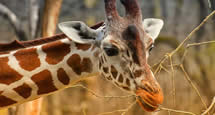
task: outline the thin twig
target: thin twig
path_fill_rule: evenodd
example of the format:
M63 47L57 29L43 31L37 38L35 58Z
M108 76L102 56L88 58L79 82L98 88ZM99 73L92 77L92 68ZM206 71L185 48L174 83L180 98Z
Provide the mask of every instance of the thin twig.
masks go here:
M189 48L196 46L205 45L215 43L215 41L205 41L207 42L194 43L188 44L187 43L186 48L184 52L181 60L181 65L183 63L188 52Z
M161 69L162 69L169 74L171 74L171 73L167 68L162 65L161 64Z
M159 63L153 65L152 67L155 67L157 64L158 66L155 71L154 74L156 75L159 70L161 65L166 61L167 58L168 60L168 55L165 55L159 62Z
M195 113L185 111L172 109L161 107L158 109L170 112L183 113L184 114L195 115L197 114L193 114Z
M169 58L171 67L172 75L172 84L173 94L172 92L173 96L173 105L175 108L176 104L176 100L175 95L176 97L175 84L175 73L172 61L172 57L170 55Z
M187 45L186 47L189 48L194 46L198 46L203 45L215 43L215 41L207 41L205 42L196 43L188 44Z
M195 85L190 78L188 74L185 70L182 64L181 63L180 67L184 74L186 79L188 82L192 87L199 97L200 97L201 101L206 109L207 109L207 106L202 97L198 89Z
M175 50L170 53L170 56L173 55L178 51L179 51L179 50L185 43L187 41L192 37L194 33L195 33L206 23L208 19L212 17L215 13L215 11L214 11L208 15L200 24L201 25L199 25L186 37L179 45Z
M127 111L128 112L136 103L136 99L134 102L129 105L126 109L122 109L109 112L106 112L98 114L99 115L103 115L112 114L118 112L122 112L121 115L125 115Z
M199 30L207 21L208 20L215 14L215 11L214 11L208 15L194 30L192 30L190 34L181 42L177 48L170 53L168 53L160 60L162 61L158 61L160 62L155 64L151 67L155 67L157 64L158 66L155 72L156 73L160 67L160 65L164 63L168 58L167 54L168 55L172 57L175 53L176 53L180 50L178 49L181 49L184 44Z
M128 98L136 96L132 94L133 95L119 96L102 96L96 93L92 90L80 84L76 85L71 86L73 87L80 87L84 89L85 89L93 95L99 98Z
M135 105L137 101L135 100L132 104L128 106L127 110L122 113L121 115L125 115L126 113L127 112Z
M211 104L208 108L209 109L205 110L205 112L200 115L206 115L208 112L209 114L209 112L213 107L214 105L215 107L215 97L214 97Z

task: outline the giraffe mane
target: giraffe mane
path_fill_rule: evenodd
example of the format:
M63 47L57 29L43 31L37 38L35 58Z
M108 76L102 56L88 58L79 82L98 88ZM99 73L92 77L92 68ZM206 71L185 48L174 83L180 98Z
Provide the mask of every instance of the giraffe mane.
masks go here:
M15 40L9 43L0 43L0 55L3 52L7 52L19 49L24 48L35 46L44 44L59 40L64 39L68 38L67 37L65 34L61 33L50 37L40 38L33 40L25 41L21 41ZM102 26L104 22L102 22L104 21L100 22L90 27L93 29L97 29L101 26Z

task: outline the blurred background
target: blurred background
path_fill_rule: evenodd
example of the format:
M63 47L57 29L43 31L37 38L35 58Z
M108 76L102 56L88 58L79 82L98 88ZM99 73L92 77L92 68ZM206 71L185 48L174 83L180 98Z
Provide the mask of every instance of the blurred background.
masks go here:
M157 69L156 63L163 58L166 53L169 53L177 47L195 27L199 25L207 15L211 13L212 11L209 7L207 0L138 0L140 4L144 18L160 18L164 20L164 26L159 37L156 41L155 46L148 60L154 72L156 71L156 78L157 78L164 92L164 101L162 107L198 114L202 113L210 104L215 94L215 44L209 44L193 47L186 50L186 44L215 40L215 18L213 17L196 33L192 37L183 47L180 51L172 57L172 63L170 63L169 59L162 64L162 67ZM49 5L50 0L0 0L0 43L7 43L16 39L21 40L27 40L34 39L43 35L44 20L45 14L50 9L44 7ZM74 88L69 88L44 98L42 106L42 111L41 115L95 115L107 112L111 112L110 115L118 115L122 113L120 110L126 110L136 99L132 97L122 98L105 98L97 97L85 89L80 87L72 87ZM51 2L56 2L55 5L62 3L60 13L58 22L69 21L82 21L90 25L92 25L105 19L103 0L51 0ZM114 86L99 76L95 76L79 83L90 89L97 94L103 96L123 96L130 95ZM137 103L126 111L126 115L179 115L185 115L185 113L178 113L162 110L152 113L148 113L143 111ZM192 84L188 82L182 70L177 64L180 64L185 50L188 52L182 63L187 74L191 80ZM123 17L124 14L124 9L118 0L117 1L118 10ZM15 21L1 9L6 8L15 17ZM6 109L0 111L0 115L9 115ZM211 108L210 115L215 115L215 108ZM193 85L198 89L200 96L197 94L192 85ZM61 33L57 28L56 33ZM172 71L171 64L173 65L174 71ZM59 6L54 9L58 10Z

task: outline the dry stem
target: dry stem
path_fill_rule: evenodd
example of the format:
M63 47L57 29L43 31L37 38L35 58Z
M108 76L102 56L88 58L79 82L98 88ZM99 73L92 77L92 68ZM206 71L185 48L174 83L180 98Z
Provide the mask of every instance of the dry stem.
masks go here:
M121 115L125 115L127 111L128 112L136 103L136 100L127 107L129 108L117 110L109 112L106 112L98 114L99 115L103 115L112 114L118 112L122 112Z
M135 95L131 94L133 95L119 96L102 96L96 93L92 90L80 84L76 85L71 86L73 87L80 87L87 90L89 92L93 95L99 98L126 98L135 97Z
M188 74L185 70L182 64L181 63L180 67L184 74L186 79L191 86L200 98L202 103L203 103L204 106L207 110L207 106L202 97L198 89L195 85L190 78Z
M192 36L204 25L208 20L210 18L215 14L215 11L214 11L208 15L200 24L201 25L199 25L192 31L191 32L179 45L177 48L170 53L167 53L159 62L159 63L153 65L152 67L158 66L157 67L154 73L156 74L161 70L163 66L162 65L169 57L170 61L170 66L171 66L173 81L174 79L174 70L171 57L176 54L184 45L189 39L191 39ZM206 109L207 109L207 107L206 103L203 101L202 97L199 92L195 85L193 83L184 69L183 65L181 64L179 64L179 65L184 73L186 78L191 86L192 86L195 91L198 95L200 97L201 101ZM187 50L189 47L202 45L211 43L215 43L215 41L207 41L209 42L204 42L198 43L188 44L185 51L183 56L182 59L183 61L187 53ZM196 115L196 114L189 112L182 111L178 110L176 110L165 108L161 108L161 110L163 110L175 112L188 114L192 115ZM173 98L175 94L175 90L173 86ZM205 114L207 113L209 114L206 110ZM209 111L211 109L209 108L208 108ZM174 81L173 82L174 84Z
M189 48L195 46L205 45L208 44L215 43L215 41L207 41L205 42L195 43L187 44L187 46L185 47Z
M208 113L209 113L209 112L213 107L215 104L215 97L214 97L212 102L210 106L209 106L207 110L205 110L205 112L200 115L204 115Z
M195 114L194 113L185 111L172 109L161 107L160 106L160 110L168 111L169 112L173 112L186 114L193 115L197 115Z
M175 83L175 73L172 61L172 57L170 55L169 58L171 67L172 75L172 84L173 94L172 92L173 96L173 105L175 108L176 104L176 96L175 98L176 94Z
M160 62L159 60L159 63L153 65L152 67L156 67L154 66L158 65L157 70L156 68L155 74L157 71L159 67L160 69L160 65L164 63L168 58L169 57L171 57L179 51L179 49L183 48L182 47L194 34L195 33L210 19L215 13L215 11L214 11L208 15L200 24L201 25L199 25L192 31L191 32L179 45L177 48L170 53L167 53L161 60ZM207 43L203 43L201 44L205 44Z

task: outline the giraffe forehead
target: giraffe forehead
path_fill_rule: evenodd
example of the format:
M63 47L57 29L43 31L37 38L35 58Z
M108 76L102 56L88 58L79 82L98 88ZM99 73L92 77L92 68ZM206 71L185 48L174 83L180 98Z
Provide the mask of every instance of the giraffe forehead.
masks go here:
M122 24L122 26L117 29L115 28L112 30L111 31L107 30L108 31L106 36L104 40L103 41L103 46L110 44L114 45L123 50L130 48L132 52L136 52L135 53L137 52L133 50L135 49L142 50L144 52L145 52L144 48L148 47L153 42L152 38L148 36L144 30L144 29L141 25L143 24L129 23L124 23L126 24Z

